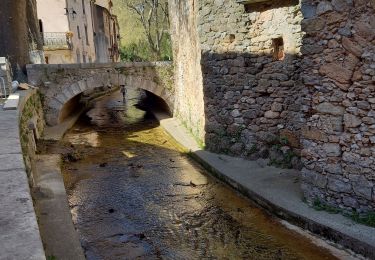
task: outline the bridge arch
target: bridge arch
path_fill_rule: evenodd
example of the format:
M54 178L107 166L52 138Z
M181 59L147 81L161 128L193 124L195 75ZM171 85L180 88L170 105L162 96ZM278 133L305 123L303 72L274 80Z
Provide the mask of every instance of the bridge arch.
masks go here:
M44 108L46 123L50 126L54 126L60 124L63 118L62 115L71 101L78 97L82 93L89 90L94 90L104 86L122 86L142 89L150 92L159 97L166 103L171 111L173 111L174 105L173 76L172 67L170 63L114 63L110 64L77 64L55 65L28 65L28 71L29 83L34 85L39 86L41 92L44 96Z

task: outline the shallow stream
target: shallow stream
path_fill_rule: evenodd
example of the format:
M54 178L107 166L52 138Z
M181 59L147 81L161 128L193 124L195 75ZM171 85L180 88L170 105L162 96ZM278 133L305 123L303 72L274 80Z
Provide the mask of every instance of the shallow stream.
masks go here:
M74 223L80 237L87 259L335 259L329 252L316 246L306 238L286 228L259 208L223 184L212 178L202 167L187 156L176 142L164 131L150 114L136 107L141 95L137 90L129 91L126 103L123 103L121 93L117 92L100 99L77 123L65 136L63 141L57 144L50 144L47 148L49 153L64 153L63 175Z

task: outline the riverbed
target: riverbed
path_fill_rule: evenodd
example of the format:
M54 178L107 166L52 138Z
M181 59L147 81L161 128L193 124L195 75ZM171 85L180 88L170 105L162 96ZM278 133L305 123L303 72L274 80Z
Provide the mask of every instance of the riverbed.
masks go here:
M128 91L125 103L120 92L116 92L97 100L89 111L81 117L74 127L67 133L61 142L46 145L46 153L63 153L62 170L73 221L81 240L87 259L336 259L328 250L317 246L307 238L281 225L279 221L230 188L210 176L208 172L188 156L187 152L165 132L147 108L138 104L145 94L136 89Z

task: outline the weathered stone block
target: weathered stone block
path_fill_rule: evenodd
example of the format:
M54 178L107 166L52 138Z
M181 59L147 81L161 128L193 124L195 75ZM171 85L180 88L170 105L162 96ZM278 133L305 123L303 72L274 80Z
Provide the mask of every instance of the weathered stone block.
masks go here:
M341 175L342 173L342 168L341 164L337 163L335 164L327 164L324 168L325 171L329 173L334 174Z
M280 117L280 113L279 112L275 112L270 110L266 112L265 113L265 117L271 119L275 119Z
M325 143L322 148L326 154L328 156L337 157L341 155L341 148L339 144L331 143Z
M231 116L236 118L237 117L241 116L241 112L237 109L236 109L231 112Z
M317 15L321 15L333 10L333 8L330 2L326 1L323 1L319 2L319 3L317 7L316 12Z
M322 30L325 26L325 22L323 19L319 18L309 18L311 19L306 19L302 21L301 26L302 26L302 30L308 32L313 32Z
M350 152L344 152L342 156L342 160L349 163L358 163L361 158L360 157L358 154Z
M348 10L353 4L354 3L350 0L351 1L343 0L332 0L332 2L331 2L334 9L335 10L339 12L343 12Z
M304 127L302 130L301 134L304 138L313 140L327 142L328 140L328 139L327 135L323 132L316 128L312 128Z
M345 127L350 128L359 127L357 126L361 125L362 121L360 118L351 114L344 114L344 121Z
M346 195L347 196L343 196L343 202L345 206L350 207L355 209L359 207L359 205L358 201L354 198L350 196Z
M349 83L352 76L353 72L350 71L337 64L333 63L329 63L324 65L319 69L319 72L323 75L325 75L330 78L340 83L346 84L344 83Z
M359 45L353 42L348 38L347 37L343 37L342 42L344 48L351 53L357 57L361 57L363 52L363 48Z
M339 116L327 116L323 115L321 116L320 116L318 121L317 124L318 128L327 133L343 132L343 117Z
M287 129L284 129L280 130L280 137L286 138L288 141L288 145L295 148L300 148L300 138L298 134L297 133Z
M374 186L374 184L366 179L365 176L361 175L349 175L349 179L351 180L353 187L353 189L356 194L361 196L369 200L373 199L372 198L372 189Z
M349 193L352 191L352 187L350 183L347 183L337 178L333 177L328 177L328 188L333 191L338 192L342 192Z
M326 102L319 104L316 108L318 112L325 114L339 115L343 115L345 110L345 108L341 106L334 105L328 102Z

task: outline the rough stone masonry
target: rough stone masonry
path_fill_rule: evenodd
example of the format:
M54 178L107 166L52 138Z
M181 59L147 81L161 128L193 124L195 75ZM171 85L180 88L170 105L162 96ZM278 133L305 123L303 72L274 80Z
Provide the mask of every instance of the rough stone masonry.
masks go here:
M311 203L317 201L349 211L354 209L360 212L375 211L375 1L359 0L280 0L251 3L255 1L217 0L192 0L186 1L170 0L175 59L176 85L185 86L179 94L182 105L176 105L177 114L211 151L230 154L254 159L268 157L271 163L289 162L291 166L302 169L302 186L306 199ZM203 100L204 107L194 106L194 98ZM185 62L188 56L193 62ZM195 54L190 56L185 53Z

